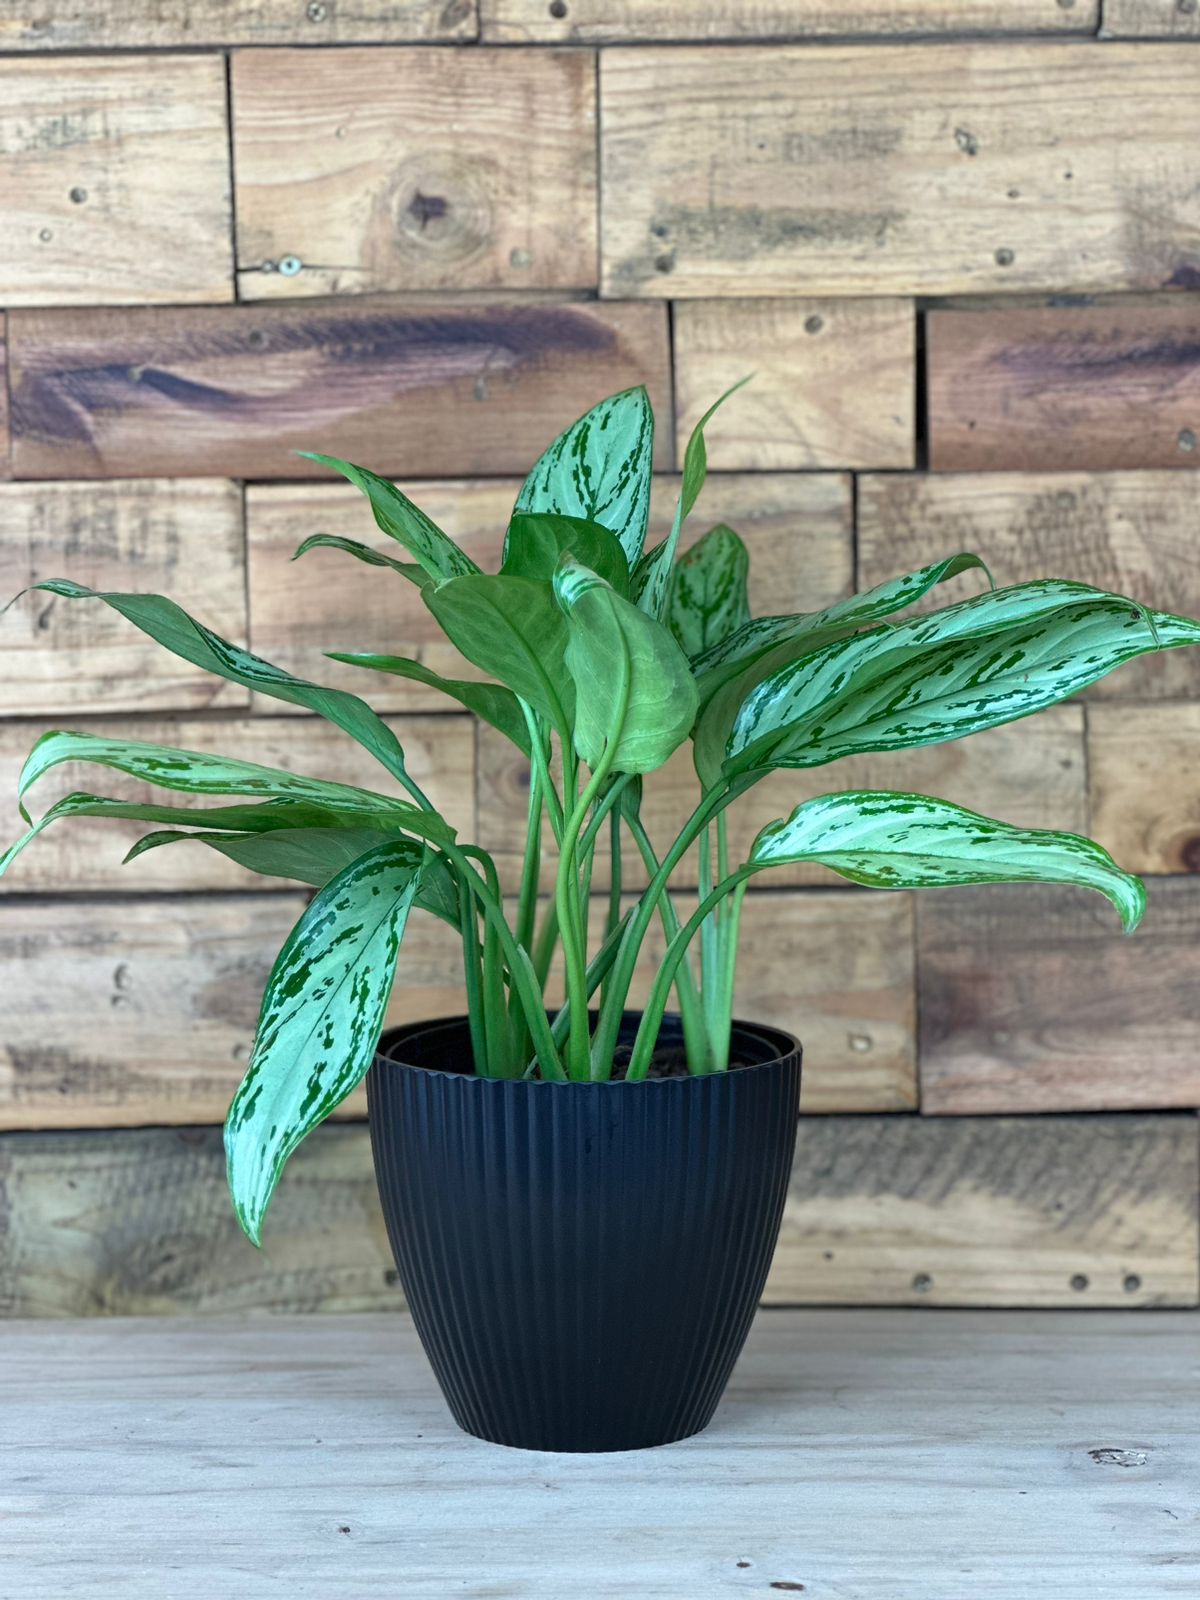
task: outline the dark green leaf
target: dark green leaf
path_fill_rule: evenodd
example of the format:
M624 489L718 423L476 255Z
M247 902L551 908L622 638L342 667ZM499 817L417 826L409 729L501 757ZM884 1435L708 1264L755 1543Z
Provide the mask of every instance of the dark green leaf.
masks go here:
M1063 832L1017 828L938 799L906 793L853 791L814 798L798 806L787 819L773 822L760 832L750 852L749 864L756 867L816 861L856 883L887 889L899 889L987 883L1043 882L1082 886L1102 892L1119 911L1126 932L1133 932L1145 910L1145 889L1140 879L1121 870L1103 848L1085 837Z
M399 657L369 653L328 652L329 659L348 664L380 671L418 682L441 691L502 732L528 756L531 752L528 728L517 697L512 691L499 685L473 681L447 679L418 662Z
M390 481L371 471L334 457L314 452L299 452L305 457L330 467L360 489L368 498L377 524L383 532L404 546L431 578L438 580L480 571L475 562L422 511Z
M642 552L648 520L652 467L654 418L646 390L640 386L617 394L597 404L548 447L525 480L516 502L516 511L560 513L600 523L617 535L631 571Z
M512 517L506 534L501 573L548 582L552 580L562 557L568 555L598 573L620 594L628 596L629 570L623 550L615 534L599 523L559 514L518 512Z
M427 581L427 574L420 565L398 561L356 540L329 534L314 534L305 539L298 547L291 559L296 560L316 548L332 548L351 555L363 563L392 570L419 586Z
M713 528L680 558L673 569L665 619L674 637L688 656L694 658L725 639L751 620L747 590L750 557L738 533L722 523Z
M259 833L193 833L171 830L158 831L144 836L126 853L126 863L163 845L191 840L205 845L255 873L302 882L320 888L360 857L397 837L381 829L349 828L285 828Z
M225 1127L229 1187L239 1221L252 1242L260 1243L263 1217L285 1161L309 1131L331 1113L359 1083L372 1062L393 980L397 954L421 870L425 847L406 841L392 841L359 858L317 894L287 939L268 979L249 1067L231 1105Z
M696 709L696 691L687 660L665 627L613 591L600 577L567 558L555 579L555 592L570 625L565 661L576 688L575 749L594 770L605 750L616 746L611 771L641 773L659 768L690 732Z
M477 574L423 589L424 600L446 634L462 654L490 676L501 681L555 727L562 738L570 739L573 722L573 692L564 664L567 632L565 619L555 603L551 585L526 578Z

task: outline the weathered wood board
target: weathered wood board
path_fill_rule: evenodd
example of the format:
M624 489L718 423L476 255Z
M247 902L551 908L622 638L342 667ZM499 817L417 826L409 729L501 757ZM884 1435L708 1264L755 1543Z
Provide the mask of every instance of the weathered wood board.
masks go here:
M241 298L411 290L593 288L596 283L596 63L590 51L431 51L402 49L346 49L320 56L304 50L247 51L234 55L231 78L239 285Z
M1200 871L1200 705L1095 705L1088 708L1087 735L1090 813L1090 832L1130 871L1153 874L1184 874Z
M35 581L63 576L102 590L161 592L180 598L198 619L239 645L246 642L246 606L241 495L236 486L221 479L147 482L0 484L0 604ZM38 594L27 594L0 619L0 713L29 717L82 712L153 711L246 705L247 691L203 672L163 649L102 603Z
M665 308L545 302L438 302L377 298L338 303L167 310L18 312L9 317L14 471L19 478L219 474L246 478L325 477L326 471L292 453L303 448L343 455L381 472L419 476L523 472L568 421L608 394L644 381L663 419L661 462L670 465L669 356Z
M1097 24L1100 0L1007 0L798 0L757 0L732 6L714 4L712 0L571 0L557 9L540 0L479 0L482 38L490 42L631 43L681 41L738 41L862 35L899 36L978 33L1092 32ZM1126 6L1139 4L1139 0L1123 0ZM1158 0L1164 8L1176 0Z
M38 902L11 895L0 918L0 952L9 980L0 992L0 1127L83 1127L218 1121L244 1070L259 1001L273 959L305 901L303 894L265 894ZM749 896L745 916L747 950L768 939L775 954L771 964L746 961L738 991L738 1012L801 1033L808 1054L802 1107L811 1111L904 1109L916 1103L911 900L905 895L794 894ZM394 1023L463 1012L461 947L453 929L423 914L410 922L388 1018ZM663 951L659 930L648 940L631 1003L642 1004ZM344 1114L362 1114L362 1094L347 1102ZM593 920L598 934L604 907L596 901ZM550 1003L561 991L556 973Z
M1088 830L1083 713L1078 706L1053 707L1035 719L990 730L966 740L917 750L849 758L824 767L772 773L726 813L731 862L745 861L757 831L813 795L858 788L892 789L929 793L1020 826ZM480 842L493 853L510 883L517 883L524 847L530 766L521 753L493 728L479 727L477 772ZM689 743L643 787L642 817L660 856L696 806L699 794ZM759 886L844 885L845 880L815 865L777 868L759 878ZM623 869L626 886L642 886L647 879L633 844L627 843ZM694 849L682 859L674 882L695 884L698 861ZM607 850L596 855L592 885L599 890L610 882ZM545 887L552 889L553 857L544 863Z
M1149 305L931 312L926 319L930 467L936 471L1094 469L1200 466L1200 308L1192 296Z
M224 65L219 56L129 57L95 55L61 59L0 60L0 186L4 199L4 224L0 232L0 304L12 306L77 304L182 303L232 300L231 207Z
M912 1116L802 1119L791 1185L764 1303L1125 1307L1197 1303L1197 1123L1192 1118L1159 1115L1134 1117L921 1119ZM228 1200L219 1130L199 1128L7 1135L0 1139L0 1216L8 1244L0 1265L0 1315L34 1317L291 1311L398 1310L402 1303L379 1209L364 1125L322 1127L294 1154L273 1200L261 1253L241 1238Z
M1036 290L1088 291L1186 286L1200 269L1200 196L1194 183L1193 154L1200 132L1200 57L1173 46L1069 43L934 43L917 48L781 45L733 50L617 48L601 53L602 288L610 296L894 295Z
M1165 38L1188 39L1200 36L1200 11L1191 0L1103 0L1103 36L1123 38Z
M251 486L246 496L252 647L284 668L363 694L377 709L442 710L446 698L413 682L321 660L323 650L361 650L407 655L452 678L480 676L446 641L413 586L370 569L337 551L315 550L294 564L290 558L302 538L321 531L380 544L366 500L351 488L334 485ZM762 611L817 609L849 592L853 568L850 483L841 475L726 474L712 474L684 535L684 547L716 521L727 520L740 531L750 549L753 599ZM520 483L518 479L406 483L406 491L486 569L497 569L503 536ZM651 539L661 538L670 529L679 480L664 476L653 485Z
M717 300L680 303L674 317L678 460L692 429L718 397L750 372L754 378L746 388L730 398L705 427L709 466L722 469L905 468L915 465L915 313L912 301L884 298L872 300Z
M4 313L0 311L0 482L11 478L11 444L8 385L7 336L7 319Z
M56 0L52 8L32 0L0 0L0 49L58 51L73 49L186 48L283 44L328 44L466 41L477 36L476 0L355 0L351 6L337 0L206 0Z
M859 581L862 588L960 550L974 550L986 560L1000 586L1045 577L1071 578L1124 594L1162 610L1200 616L1200 548L1195 535L1200 516L1200 475L1165 471L1151 472L863 476L859 481L858 516ZM1122 700L1200 698L1200 652L1181 648L1129 663L1087 691L1089 699ZM930 603L944 604L977 591L984 584L970 572L939 588Z
M1188 878L1154 878L1148 882L1149 904L1144 923L1132 940L1123 936L1115 913L1104 899L1087 891L1025 885L927 894L920 900L917 925L922 1110L942 1114L1196 1107L1200 1099L1200 884Z
M166 824L77 817L56 824L37 837L0 882L0 896L36 892L180 892L215 889L289 887L283 880L264 878L234 865L215 850L189 843L151 851L124 866L121 859L136 840ZM71 720L73 729L108 737L125 738L217 754L401 796L399 786L371 755L335 726L317 717L233 716ZM430 716L392 721L404 748L408 769L446 819L468 840L475 834L474 778L475 734L467 716ZM31 793L27 802L36 817L61 796L81 790L121 799L151 799L157 803L203 808L221 803L219 797L199 798L154 788L110 769L68 762L52 770ZM24 721L0 723L0 806L4 820L0 850L21 828L15 810L19 770L41 726Z

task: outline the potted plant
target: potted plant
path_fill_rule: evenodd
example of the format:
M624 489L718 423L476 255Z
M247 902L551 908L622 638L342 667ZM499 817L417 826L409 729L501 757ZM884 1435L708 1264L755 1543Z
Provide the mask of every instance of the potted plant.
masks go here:
M314 456L361 488L398 556L321 534L299 548L331 545L416 585L446 635L481 675L448 681L408 657L353 654L333 658L434 686L505 734L530 760L527 846L519 884L504 886L488 852L458 838L410 775L394 732L357 696L296 678L220 638L162 596L94 592L63 578L35 585L67 599L100 599L173 653L228 680L326 717L375 755L404 798L205 754L61 730L43 735L19 779L27 830L0 867L51 821L75 815L130 817L156 825L129 854L195 839L256 871L306 882L317 891L280 953L267 984L251 1060L225 1123L229 1182L240 1225L257 1244L270 1197L290 1152L366 1076L379 1188L400 1275L418 1329L457 1421L485 1439L556 1450L618 1449L670 1441L705 1427L750 1327L777 1234L795 1138L801 1051L791 1036L732 1016L740 911L747 881L777 864L816 861L856 883L888 889L1031 880L1090 886L1107 896L1130 931L1144 912L1144 887L1090 839L1016 827L921 794L851 791L809 799L759 833L744 862L730 860L725 813L769 771L950 740L1033 713L1080 690L1133 656L1200 641L1200 624L1082 584L1052 579L997 589L930 611L902 615L947 579L983 562L961 553L810 614L750 618L745 545L730 527L716 526L681 556L678 539L705 480L704 418L688 442L674 524L664 541L646 550L654 419L644 390L605 399L549 446L520 489L498 573L484 572L392 483L347 462ZM468 1014L380 1034L410 913L439 916L461 934ZM32 823L23 799L49 767L84 759L189 796L221 796L220 806L153 805L72 793ZM656 848L640 818L641 786L688 739L697 775L696 807L675 838ZM656 918L667 944L642 1013L627 1006L634 965ZM693 843L699 846L699 905L685 917L672 898L672 875ZM587 915L593 860L611 854L611 887L602 928L592 937ZM622 852L633 848L646 866L647 889L622 897ZM547 1007L548 971L561 946L566 1003ZM553 897L538 903L543 843L556 861Z

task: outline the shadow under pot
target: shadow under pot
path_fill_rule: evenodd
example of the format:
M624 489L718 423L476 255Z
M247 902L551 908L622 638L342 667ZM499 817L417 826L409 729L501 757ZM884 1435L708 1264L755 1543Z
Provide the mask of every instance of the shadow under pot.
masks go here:
M577 1084L475 1077L466 1020L456 1018L401 1027L385 1034L367 1083L373 1159L391 1247L412 1318L456 1423L473 1436L510 1446L568 1452L625 1450L670 1443L701 1431L712 1418L751 1325L776 1243L793 1158L802 1054L794 1038L772 1027L734 1023L730 1070L707 1075ZM683 1043L678 1017L665 1018L659 1048ZM625 1014L620 1043L631 1044L639 1014Z

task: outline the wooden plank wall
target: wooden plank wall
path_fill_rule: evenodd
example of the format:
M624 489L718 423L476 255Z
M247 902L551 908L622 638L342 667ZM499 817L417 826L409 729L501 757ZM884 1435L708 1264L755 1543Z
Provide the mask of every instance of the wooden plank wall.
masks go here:
M324 550L291 565L297 542L313 532L373 536L358 497L293 452L324 447L398 477L483 562L493 561L520 476L556 429L605 393L643 381L659 412L655 522L668 519L687 430L720 390L753 368L757 378L710 426L707 514L746 536L757 611L808 609L962 547L982 552L1001 583L1052 572L1200 616L1200 12L1181 0L475 0L0 0L0 600L43 575L173 594L215 628L288 668L363 690L362 676L320 660L326 648L402 648L461 672L414 595ZM798 869L749 899L741 1009L797 1030L808 1052L798 1155L770 1301L1150 1307L1200 1300L1200 654L1140 662L1041 718L945 747L771 778L734 824L734 846L807 794L857 785L922 788L1022 824L1087 829L1151 882L1145 929L1126 941L1100 900L1032 888L888 897ZM223 1193L218 1122L247 1056L261 982L304 896L191 847L118 866L134 830L85 822L48 833L0 886L0 1303L12 1315L393 1307L399 1300L371 1182L361 1095L304 1147L278 1192L262 1255L239 1240ZM0 619L0 788L12 796L25 750L48 725L123 732L366 782L365 757L326 725L197 675L105 613L27 597ZM374 689L433 798L513 876L528 774L499 737L400 679ZM392 1014L408 1019L462 1004L453 939L414 918ZM649 789L645 814L661 834L689 808L690 767L681 757ZM68 768L43 785L46 803L83 781Z

